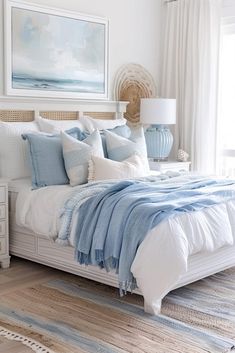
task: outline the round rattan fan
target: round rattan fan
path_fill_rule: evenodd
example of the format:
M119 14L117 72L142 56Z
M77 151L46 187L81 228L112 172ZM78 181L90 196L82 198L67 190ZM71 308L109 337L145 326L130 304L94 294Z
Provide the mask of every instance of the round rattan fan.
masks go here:
M132 124L136 124L139 122L140 114L140 98L147 98L156 97L156 87L153 79L150 73L142 66L138 64L130 63L120 67L116 74L114 82L114 99L121 101L129 101L125 115L125 118Z

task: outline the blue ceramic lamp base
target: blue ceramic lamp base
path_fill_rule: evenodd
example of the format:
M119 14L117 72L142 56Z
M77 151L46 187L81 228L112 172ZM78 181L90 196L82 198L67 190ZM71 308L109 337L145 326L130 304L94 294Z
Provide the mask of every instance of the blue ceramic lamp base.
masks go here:
M171 132L169 128L163 125L152 125L152 126L148 128L145 132L145 136L147 148L148 157L153 159L157 161L161 161L168 160L168 157L170 153L173 143L173 137Z

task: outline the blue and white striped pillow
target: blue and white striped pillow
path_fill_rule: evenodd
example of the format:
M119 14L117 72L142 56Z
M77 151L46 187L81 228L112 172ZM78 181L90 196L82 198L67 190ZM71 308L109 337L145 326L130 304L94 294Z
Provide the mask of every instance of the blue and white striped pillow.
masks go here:
M61 131L61 137L62 141L63 151L64 160L66 171L70 181L70 184L73 186L85 183L88 181L88 163L92 155L100 157L104 157L101 137L99 131L95 130L94 132L82 141L79 141L76 139Z
M130 138L128 139L106 130L105 133L108 158L117 161L122 161L128 158L132 155L136 153L143 157L147 158L147 152L145 139L144 132L142 127L133 129Z

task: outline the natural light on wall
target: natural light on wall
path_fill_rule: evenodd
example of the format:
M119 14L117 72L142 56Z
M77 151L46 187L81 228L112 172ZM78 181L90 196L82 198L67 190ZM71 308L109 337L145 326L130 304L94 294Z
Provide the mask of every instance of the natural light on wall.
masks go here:
M235 28L230 27L229 30L224 31L222 35L220 66L220 85L219 89L220 93L219 106L218 136L218 172L223 175L235 177Z

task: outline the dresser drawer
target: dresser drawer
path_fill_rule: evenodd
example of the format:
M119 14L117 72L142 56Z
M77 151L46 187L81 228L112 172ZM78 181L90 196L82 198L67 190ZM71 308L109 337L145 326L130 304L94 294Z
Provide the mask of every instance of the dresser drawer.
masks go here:
M4 220L5 221L0 221L0 236L5 236L6 234L6 221Z
M0 205L0 220L3 219L7 218L6 217L6 206L4 205Z
M6 239L4 238L0 238L0 255L2 255L6 253Z
M6 187L2 186L0 186L0 203L6 202Z

